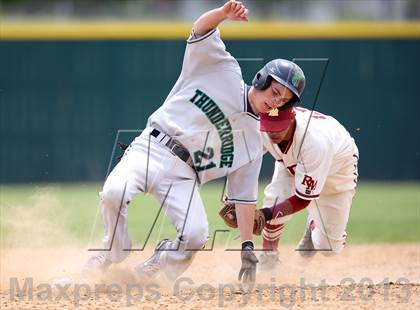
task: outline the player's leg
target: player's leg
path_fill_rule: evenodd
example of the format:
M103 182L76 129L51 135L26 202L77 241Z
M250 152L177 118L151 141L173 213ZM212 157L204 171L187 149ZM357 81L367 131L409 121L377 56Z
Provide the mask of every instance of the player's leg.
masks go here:
M203 248L208 238L208 224L204 206L199 193L194 171L182 161L178 159L178 163L171 171L171 175L153 190L152 194L160 201L163 206L163 211L177 231L177 238L174 240L162 240L157 247L153 256L143 263L139 264L136 268L137 277L149 279L155 277L159 273L163 272L169 280L174 280L186 270L191 263L197 251Z
M106 180L102 190L99 194L100 198L100 209L102 216L104 227L104 236L102 240L102 250L91 257L84 266L84 272L88 273L106 269L112 263L116 263L120 262L128 256L129 252L122 250L131 248L131 241L128 234L128 224L127 220L128 214L128 210L127 206L134 196L139 190L135 183L135 178L133 178L133 171L136 167L130 157L124 156L110 174Z
M131 241L128 234L128 206L135 194L149 190L146 186L150 188L157 182L162 173L161 172L172 168L173 161L165 160L164 155L173 156L167 150L154 143L149 143L148 138L143 135L135 139L120 161L112 171L106 180L103 189L100 193L100 208L103 220L105 233L102 242L102 251L91 257L84 267L84 271L89 271L106 267L111 263L117 263L122 261L129 255L131 246Z
M325 255L329 255L340 252L344 247L347 235L346 229L352 202L355 193L355 189L334 195L322 196L319 200L317 205L312 205L309 209L308 220L311 237L314 248L316 251L320 251Z
M105 234L102 242L104 248L109 248L107 255L107 259L113 262L117 263L123 260L130 252L122 250L131 248L131 241L128 235L128 205L135 194L139 192L139 188L136 183L132 173L135 168L134 163L127 157L123 157L121 161L113 170L107 179L102 190L99 194L100 198L100 208L104 224Z
M306 221L305 230L303 236L298 245L296 251L298 251L300 255L300 256L308 258L314 256L316 253L316 251L313 244L312 237L312 231L315 227L315 223L311 216L309 212L308 212L307 223ZM314 201L307 207L308 211L312 208L315 203Z
M354 152L350 153L345 165L337 172L328 178L330 185L330 190L333 189L338 192L335 194L325 194L321 193L320 199L314 201L309 209L308 220L308 224L306 234L312 243L314 249L321 251L325 255L327 255L340 252L344 247L346 239L346 228L357 182L358 171L357 164L359 156L357 148L354 144Z

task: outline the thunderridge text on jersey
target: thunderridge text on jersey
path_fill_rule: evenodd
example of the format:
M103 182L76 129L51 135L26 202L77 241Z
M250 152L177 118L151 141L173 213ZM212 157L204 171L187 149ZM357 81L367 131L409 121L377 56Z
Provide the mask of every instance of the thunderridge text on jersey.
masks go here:
M231 168L234 156L234 147L232 129L231 124L217 104L207 95L201 90L197 89L194 96L189 100L194 104L204 113L213 125L217 128L219 136L221 140L221 155L219 169L226 166Z

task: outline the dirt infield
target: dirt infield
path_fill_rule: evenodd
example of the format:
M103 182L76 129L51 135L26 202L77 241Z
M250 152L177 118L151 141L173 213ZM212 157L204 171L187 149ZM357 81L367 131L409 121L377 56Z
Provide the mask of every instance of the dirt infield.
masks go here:
M54 249L1 249L1 309L23 309L90 308L107 309L111 308L174 309L232 308L247 309L319 309L420 309L420 244L407 244L403 245L358 245L350 246L337 256L327 257L319 253L309 261L301 258L292 247L281 247L281 265L270 273L259 272L257 282L253 288L245 288L235 280L239 267L239 253L220 249L208 252L199 252L190 269L173 284L161 282L140 284L133 279L131 271L136 262L148 256L150 252L133 252L125 262L112 268L106 277L94 280L82 278L78 273L83 262L90 254L82 247L73 247Z

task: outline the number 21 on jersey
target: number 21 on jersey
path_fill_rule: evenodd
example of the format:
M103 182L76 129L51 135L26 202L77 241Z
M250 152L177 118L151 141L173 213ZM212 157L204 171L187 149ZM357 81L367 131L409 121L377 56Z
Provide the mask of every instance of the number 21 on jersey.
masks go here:
M203 166L203 161L212 159L214 156L214 150L212 147L208 147L203 151L199 150L194 152L193 155L195 166L196 171L198 172L216 167L215 163L211 161L208 162L208 164Z

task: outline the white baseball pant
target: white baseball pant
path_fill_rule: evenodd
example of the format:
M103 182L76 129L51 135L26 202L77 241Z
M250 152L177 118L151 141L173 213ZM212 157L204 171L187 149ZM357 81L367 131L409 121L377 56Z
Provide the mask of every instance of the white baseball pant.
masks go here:
M162 209L178 233L176 240L172 241L171 248L179 251L163 251L160 257L160 263L166 273L175 277L185 271L191 262L196 250L202 249L208 238L208 223L203 203L199 194L195 171L178 157L172 154L164 145L168 139L161 140L161 136L155 137L150 134L152 128L146 128L131 144L120 161L115 167L107 178L100 196L100 206L105 227L105 236L103 240L103 248L108 248L112 245L111 249L107 253L107 259L115 263L120 262L128 256L129 252L124 250L131 249L131 241L128 234L128 206L134 195L140 192L149 192L161 205Z
M312 239L315 249L320 250L326 255L340 252L344 247L346 239L346 228L353 198L355 193L355 188L338 193L326 195L321 192L320 198L312 201L307 208L308 212L307 225L313 220L315 223L315 227L311 233ZM280 203L294 194L294 176L290 175L282 163L276 162L275 169L271 183L265 189L263 207L271 207L275 204ZM273 225L271 231L266 229L263 232L263 236L269 240L279 239L282 229L276 229L276 225L284 224L291 219L293 215L288 215L268 222ZM348 182L354 182L353 178ZM353 177L353 170L350 172Z

